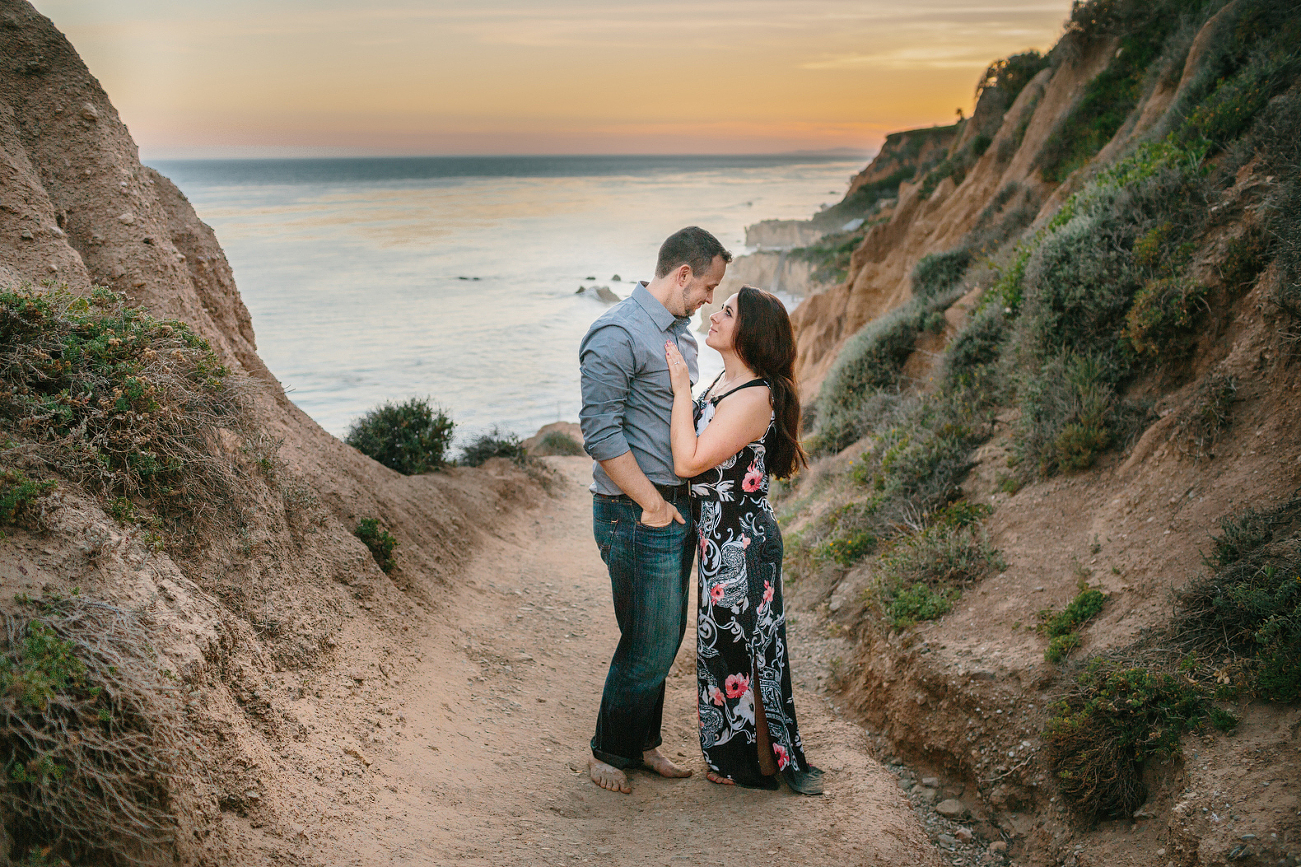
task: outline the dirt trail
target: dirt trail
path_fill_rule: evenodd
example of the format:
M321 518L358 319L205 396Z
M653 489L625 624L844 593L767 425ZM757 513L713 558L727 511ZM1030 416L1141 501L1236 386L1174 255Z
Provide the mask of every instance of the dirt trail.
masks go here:
M939 863L892 776L867 754L863 730L840 720L810 687L818 673L801 660L798 622L791 633L797 696L807 753L827 771L827 794L820 798L719 787L706 782L695 729L693 634L690 630L669 679L664 749L696 770L689 780L670 781L637 771L632 795L610 794L595 787L583 773L588 741L608 660L616 639L606 574L590 535L590 498L585 489L590 465L585 458L549 458L564 480L557 495L509 518L439 605L422 637L382 666L386 676L369 689L332 692L349 697L350 714L326 696L318 718L353 715L357 738L335 741L356 767L339 781L316 779L335 792L319 820L308 819L295 835L302 862L336 865L407 864L723 864L745 859L787 864L895 865ZM311 696L294 708L311 729Z

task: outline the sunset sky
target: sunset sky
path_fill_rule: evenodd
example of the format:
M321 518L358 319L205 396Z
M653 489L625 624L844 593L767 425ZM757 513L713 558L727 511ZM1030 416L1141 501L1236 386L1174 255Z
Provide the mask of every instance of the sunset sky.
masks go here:
M989 61L1030 48L1045 50L1057 39L1069 10L1069 0L907 0L665 0L661 2L380 0L364 4L331 0L35 0L34 5L67 35L109 94L148 160L168 157L369 154L566 153L762 153L839 148L873 151L888 131L952 121L957 107L970 111L977 79Z

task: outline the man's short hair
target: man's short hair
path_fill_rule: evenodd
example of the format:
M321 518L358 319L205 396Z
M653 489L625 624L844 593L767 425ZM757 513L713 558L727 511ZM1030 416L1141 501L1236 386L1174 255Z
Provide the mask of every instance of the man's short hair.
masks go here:
M733 257L710 232L698 227L692 226L679 230L664 241L659 250L656 272L656 277L664 277L685 263L690 267L694 275L698 276L708 273L715 257L721 257L725 263L730 263Z

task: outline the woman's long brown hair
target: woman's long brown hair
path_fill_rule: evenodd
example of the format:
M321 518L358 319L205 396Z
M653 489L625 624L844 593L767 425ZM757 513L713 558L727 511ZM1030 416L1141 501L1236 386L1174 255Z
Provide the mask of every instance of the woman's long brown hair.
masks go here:
M807 465L807 457L799 441L801 409L793 376L795 349L793 326L782 302L772 294L751 286L744 286L738 291L737 315L738 319L733 346L740 359L753 371L769 383L775 417L775 442L768 445L766 468L776 478L785 478Z

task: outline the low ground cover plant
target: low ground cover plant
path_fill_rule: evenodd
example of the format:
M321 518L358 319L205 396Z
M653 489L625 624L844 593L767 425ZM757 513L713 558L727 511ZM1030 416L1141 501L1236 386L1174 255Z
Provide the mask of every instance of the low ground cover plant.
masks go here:
M479 467L489 459L499 457L506 458L521 466L528 458L527 450L517 435L510 433L503 434L495 425L490 431L480 435L465 446L459 463L464 466Z
M1179 596L1173 634L1183 647L1206 657L1200 667L1219 671L1218 681L1233 681L1229 671L1239 674L1245 689L1263 699L1285 703L1301 703L1301 495L1267 510L1250 509L1221 521L1221 534L1215 538L1206 560L1207 572L1195 579Z
M377 518L367 517L360 520L354 531L354 535L365 544L370 551L376 563L386 574L391 572L396 566L396 561L393 555L395 549L399 543L386 529L381 526Z
M563 431L553 431L544 434L538 444L537 450L539 454L546 455L573 456L584 454L583 444Z
M1100 589L1089 586L1082 581L1078 595L1060 612L1047 608L1040 611L1038 615L1039 622L1038 631L1049 639L1049 644L1045 651L1045 660L1055 664L1061 663L1081 642L1079 630L1101 611L1108 597Z
M1109 818L1128 818L1148 798L1142 772L1149 761L1176 756L1182 736L1209 721L1225 731L1237 725L1234 716L1216 708L1202 689L1180 676L1117 660L1093 659L1075 679L1066 695L1056 706L1044 732L1050 770L1069 806L1086 824Z
M38 516L36 505L41 498L56 488L57 483L52 480L34 481L18 470L2 470L0 474L0 526L6 525L33 526ZM0 531L1 539L4 531Z
M391 469L406 475L414 475L432 471L442 467L454 433L455 423L445 412L432 404L428 398L413 398L400 403L387 402L370 411L351 425L344 438L346 443Z
M150 651L147 631L137 615L109 605L75 597L20 601L21 613L2 615L0 641L0 758L5 776L0 799L12 852L6 853L18 863L29 856L80 863L158 864L176 830L170 805L173 775L183 757L172 686Z
M236 462L222 457L220 431L247 434L246 403L242 390L205 341L183 323L158 319L126 304L123 296L100 288L83 297L53 286L38 290L28 287L0 292L0 421L10 440L4 450L80 484L107 499L126 497L164 516L193 520L213 517L236 501L241 474Z

